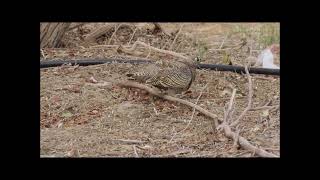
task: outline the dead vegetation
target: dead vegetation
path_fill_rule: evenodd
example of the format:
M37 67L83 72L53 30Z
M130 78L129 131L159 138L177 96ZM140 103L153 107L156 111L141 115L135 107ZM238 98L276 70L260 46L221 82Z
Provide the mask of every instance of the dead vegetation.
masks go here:
M280 96L279 77L259 75L251 75L252 94L249 95L249 82L247 76L230 72L220 72L204 70L197 70L197 78L190 90L183 99L194 104L216 115L216 120L222 121L226 115L230 113L236 123L230 125L229 130L234 133L230 136L225 132L215 130L214 121L193 108L151 96L144 90L133 88L126 88L109 83L102 86L97 86L101 82L123 80L126 72L135 68L139 68L144 65L118 64L108 64L84 67L65 66L46 69L41 69L41 156L104 157L243 157L262 156L251 148L243 148L244 139L251 145L279 157L280 146L279 142L280 130L279 101ZM86 24L70 30L66 35L63 43L66 48L46 48L41 50L41 60L54 59L72 59L113 57L129 59L148 58L157 60L163 58L172 59L191 56L196 54L201 56L205 63L223 63L230 61L236 65L246 65L245 59L249 56L252 45L252 56L257 56L261 49L269 45L259 41L260 36L248 31L235 30L238 24L187 23L165 24L159 23L166 32L154 31L155 26L151 23L119 24L107 25L103 23ZM110 28L92 40L85 41L95 30L106 26ZM233 94L233 89L237 89L233 102L232 110L226 113L225 108ZM266 25L255 24L240 25L253 31ZM251 95L251 107L248 108L248 100Z

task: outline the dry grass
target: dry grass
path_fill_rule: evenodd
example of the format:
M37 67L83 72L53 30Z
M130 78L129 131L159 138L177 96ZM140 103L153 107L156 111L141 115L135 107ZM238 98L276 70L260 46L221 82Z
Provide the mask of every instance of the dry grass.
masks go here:
M116 86L104 87L88 86L89 80L92 76L98 81L105 81L110 78L115 79L123 79L125 73L144 65L116 64L76 67L67 66L45 69L41 69L41 155L45 156L102 157L162 157L250 157L256 155L233 147L233 141L226 138L223 133L212 130L212 120L205 117L196 112L189 126L181 133L176 133L183 130L189 122L193 110L178 104L151 97L141 90L121 88ZM151 34L152 25L140 23L136 25L136 30L122 25L115 33L111 31L95 43L89 44L81 40L95 28L103 24L85 24L81 30L75 29L67 34L65 41L67 48L53 49L43 49L43 54L49 59L68 59L114 57L122 58L147 57L157 60L162 58L175 59L170 56L156 52L149 53L149 50L142 47L136 49L137 54L118 53L115 47L103 47L89 48L95 45L105 44L114 33L109 45L127 45L131 39L131 46L135 41L139 40L158 48L169 49L175 37L168 37L161 34ZM202 70L197 70L197 77L188 94L184 99L195 103L203 87L207 84L197 104L223 118L224 107L229 100L233 88L237 88L237 95L235 99L235 117L240 115L247 105L247 81L246 76L229 72L221 72ZM187 56L201 53L205 63L223 63L224 51L209 51L219 48L223 40L230 31L230 35L225 41L223 49L236 44L244 37L235 31L236 24L186 23L182 29L173 46L172 50ZM248 111L239 124L240 134L258 147L276 149L269 152L279 155L280 143L280 113L278 108ZM271 101L270 106L279 105L280 87L280 77L266 77L262 75L252 75L254 93L253 100L253 107L262 106ZM234 64L245 64L244 60L248 55L247 46L238 50L230 51L230 58ZM170 32L176 33L182 24L160 24ZM266 25L254 24L243 24L241 28L258 29ZM249 38L257 44L253 49L260 50L261 42L252 34ZM135 36L131 35L135 31Z

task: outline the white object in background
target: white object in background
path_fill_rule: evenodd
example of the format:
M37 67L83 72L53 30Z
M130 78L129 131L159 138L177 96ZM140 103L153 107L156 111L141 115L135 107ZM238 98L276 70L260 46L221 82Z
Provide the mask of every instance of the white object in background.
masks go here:
M274 58L273 54L269 48L268 48L264 50L263 50L259 56L258 57L257 61L255 65L257 66L261 66L261 64L263 68L280 69L280 67L278 67L278 66L274 64Z

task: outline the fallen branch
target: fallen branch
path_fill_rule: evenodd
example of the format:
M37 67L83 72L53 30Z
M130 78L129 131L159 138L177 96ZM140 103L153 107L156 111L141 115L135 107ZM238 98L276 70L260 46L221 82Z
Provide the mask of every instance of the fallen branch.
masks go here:
M67 31L70 31L74 29L84 25L86 23L77 23L79 24L72 26L74 27L70 27Z
M184 131L188 128L190 124L193 119L195 112L195 108L193 108L192 116L191 116L190 120L187 125L183 130L178 133L180 133ZM208 84L208 82L202 89L199 96L198 97L195 103L195 106L197 104L199 100L202 95Z
M264 106L252 108L248 111L262 110L265 109L269 109L278 108L279 106L280 105L275 105L273 106Z
M153 47L145 43L140 41L136 41L132 46L131 48L125 48L122 46L121 46L124 50L129 51L133 51L137 48L136 47L138 44L143 46L147 48L149 48L155 51L162 53L167 54L181 58L185 59L189 59L188 58L178 53L171 51L160 49Z
M116 34L117 31L121 25L120 23L119 25L115 25L114 29L115 27L115 29L108 42L108 45L110 45L111 41Z
M106 25L98 28L87 36L85 39L85 41L91 42L96 40L96 39L109 31L115 24L114 23L110 23Z
M95 46L90 46L89 49L93 49L108 48L117 48L120 46L118 45L93 45ZM128 47L130 46L126 46L124 47Z
M123 82L119 82L111 81L111 83L113 83L123 87L129 87L138 88L144 90L153 95L157 96L166 100L180 103L188 106L194 108L203 114L211 118L215 121L215 124L218 124L218 120L225 122L223 120L219 119L217 119L217 115L214 114L204 109L199 106L185 100L166 95L162 94L158 89L154 89L145 85L130 81ZM279 157L275 155L264 150L254 146L248 141L244 138L240 136L238 138L239 144L243 149L249 150L256 153L258 155L262 157ZM229 125L226 122L223 127L225 135L229 138L236 140L237 136L231 129ZM109 85L109 82L105 84ZM230 102L229 106L232 105ZM236 95L233 95L233 99L234 97Z
M139 157L138 153L137 152L136 147L137 146L133 145L133 149L135 154L135 157Z
M88 85L97 86L110 86L110 83L112 83L123 87L127 87L138 88L146 91L151 94L155 96L157 96L166 100L176 102L183 104L192 108L194 108L203 114L213 119L218 123L217 120L217 115L214 114L203 108L188 101L174 97L162 94L159 89L152 88L145 85L141 84L131 81L119 82L111 80L109 80L109 82L105 82L94 84L89 84L88 82Z
M174 151L174 152L159 156L161 157L176 156L180 154L183 154L188 153L193 151L190 149L182 149L180 150Z
M171 45L170 46L169 50L172 50L173 46L176 41L176 40L179 35L181 31L183 26L185 25L183 23L180 28L173 41Z
M128 43L126 44L129 45L130 45L131 42L138 28L139 27L136 27Z
M226 35L221 44L219 48L219 50L221 50L225 42L229 35Z
M214 48L209 49L209 52L216 51L222 51L233 50L237 50L241 48L246 44L246 40L242 40L242 41L238 43L235 45L230 45L228 48L220 49L220 46L218 49L214 49ZM255 51L259 51L257 50L252 50Z
M142 144L147 142L145 141L133 140L119 139L113 139L110 141L119 142L130 144Z
M232 109L233 102L233 98L234 100L236 90L234 88L232 95L230 99L228 108L225 113L225 116L223 121L219 127L219 128L222 127L224 131L224 133L228 138L233 139L234 142L240 145L242 148L253 152L259 156L264 157L279 157L275 155L257 147L253 145L246 139L238 134L238 132L236 133L232 131L230 126L228 124L228 117Z
M188 123L184 129L179 132L176 132L170 140L169 143L170 143L177 134L180 134L188 128L192 121L194 117L195 112L195 108L193 108L193 111L190 119ZM200 93L200 94L197 99L195 103L195 105L197 104L199 100L203 93L203 92L206 88L208 84L208 82L203 88Z
M227 120L228 119L224 118L224 122L222 122L225 135L229 138L233 139L234 141L238 142L241 147L247 150L249 150L262 157L277 157L277 156L264 150L254 146L248 141L244 138L238 134L232 131L230 127L227 122ZM229 107L231 107L232 106L233 98L234 100L235 89L234 89L230 100ZM227 116L232 111L230 110L232 109L228 108L226 115Z
M147 86L134 82L129 81L127 82L116 82L116 84L125 87L132 87L142 89L148 92L153 95L160 97L166 100L180 103L188 106L194 108L205 115L212 118L216 120L217 117L218 116L204 109L203 108L188 101L174 97L162 94L158 89L151 88Z
M40 155L40 158L51 158L56 157L58 156L52 155Z
M248 70L248 66L249 65L245 66L245 70L248 80L249 95L248 96L248 104L244 111L241 114L235 121L230 124L231 127L234 126L239 123L239 122L244 116L247 112L248 111L251 109L252 103L253 91L252 84L252 80Z
M224 132L227 137L233 139L234 141L238 140L239 145L244 149L253 152L259 156L264 157L278 157L278 156L268 152L255 146L251 144L248 140L241 136L238 137L238 139L234 139L237 137L235 133L231 130L230 126L226 125L224 127Z
M238 146L239 142L239 138L240 130L238 125L236 128L236 130L235 135L234 140L235 138L233 146L236 147Z
M220 129L224 128L224 126L228 125L228 120L230 119L229 117L231 113L233 105L234 97L235 99L236 89L233 89L233 91L229 102L228 107L224 113L224 117L221 124L218 127L217 125L217 130L222 130Z
M41 53L41 54L45 60L47 57L48 56L45 56L43 49L40 49Z
M159 23L153 23L154 25L153 33L158 33L160 31L164 33L165 35L170 36L172 36L164 30L160 25Z

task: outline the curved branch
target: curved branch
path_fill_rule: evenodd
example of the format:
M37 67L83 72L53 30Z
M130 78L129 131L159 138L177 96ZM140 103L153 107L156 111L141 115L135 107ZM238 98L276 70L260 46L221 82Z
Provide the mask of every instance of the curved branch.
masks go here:
M109 83L107 82L100 86L110 85L110 82L123 87L129 87L138 88L146 91L151 94L159 97L169 101L178 102L180 103L188 106L194 108L203 114L211 118L215 121L215 125L216 124L218 120L223 123L225 121L221 119L217 119L217 115L214 114L204 109L197 105L182 99L177 98L170 96L162 94L158 89L155 89L142 84L137 83L132 81L119 82L111 80L109 80ZM253 145L247 140L244 137L238 136L231 130L230 126L226 123L223 127L225 134L227 137L239 142L239 145L243 148L250 151L255 152L258 156L265 157L279 157L275 155L257 147ZM99 84L93 84L96 86Z

